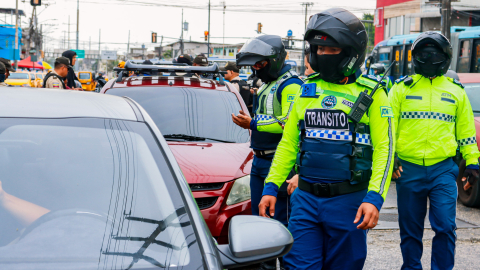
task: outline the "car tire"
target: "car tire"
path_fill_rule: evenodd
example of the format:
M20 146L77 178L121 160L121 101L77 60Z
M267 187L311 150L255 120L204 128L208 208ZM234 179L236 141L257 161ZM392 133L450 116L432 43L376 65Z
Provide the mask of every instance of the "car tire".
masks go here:
M461 203L466 206L469 207L480 207L480 184L478 180L470 189L466 191L463 188L463 184L464 186L462 179L466 166L466 164L465 160L462 160L459 165L459 174L456 181L457 182L458 192L458 197Z

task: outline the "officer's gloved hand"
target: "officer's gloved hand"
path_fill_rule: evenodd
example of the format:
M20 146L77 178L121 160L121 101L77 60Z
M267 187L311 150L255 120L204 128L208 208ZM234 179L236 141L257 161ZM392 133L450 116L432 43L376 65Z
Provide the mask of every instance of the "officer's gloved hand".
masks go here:
M464 171L462 180L464 183L464 190L468 190L471 186L473 186L475 182L479 179L480 175L479 170L479 165L468 165Z
M395 157L394 160L394 170L392 174L392 178L395 179L399 179L397 178L401 177L401 172L403 172L403 170L401 162L399 158L397 157Z

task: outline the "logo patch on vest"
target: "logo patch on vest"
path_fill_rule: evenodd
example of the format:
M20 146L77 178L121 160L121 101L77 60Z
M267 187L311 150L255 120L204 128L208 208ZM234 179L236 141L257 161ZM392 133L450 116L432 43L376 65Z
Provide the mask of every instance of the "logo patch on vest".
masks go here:
M287 95L287 102L293 102L295 98L295 95L293 94L289 95Z
M352 108L354 104L354 103L348 100L344 99L342 102L342 104L343 104L348 107Z
M348 130L349 127L346 113L340 110L316 109L307 109L305 113L304 119L306 128L325 129Z
M324 97L321 104L323 108L329 109L333 108L337 104L337 100L335 96L331 95Z
M394 117L393 112L391 107L386 106L382 106L380 107L381 113L381 117L387 117L392 118Z

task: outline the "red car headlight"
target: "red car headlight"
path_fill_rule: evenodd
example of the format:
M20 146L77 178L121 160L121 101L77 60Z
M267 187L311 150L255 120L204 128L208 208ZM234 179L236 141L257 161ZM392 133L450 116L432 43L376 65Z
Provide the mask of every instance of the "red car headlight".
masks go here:
M228 198L226 202L227 205L231 205L235 204L251 199L250 179L250 175L247 175L236 179L230 192L228 196Z

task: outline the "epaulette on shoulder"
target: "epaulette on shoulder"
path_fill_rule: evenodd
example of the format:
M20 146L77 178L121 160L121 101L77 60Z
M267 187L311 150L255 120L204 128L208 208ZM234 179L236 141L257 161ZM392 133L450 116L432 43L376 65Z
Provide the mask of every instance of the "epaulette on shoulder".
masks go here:
M306 81L314 78L320 75L320 74L316 72L317 73L313 73L309 75L308 75L304 81Z
M446 77L448 80L455 84L459 86L463 89L464 89L464 85L460 82L457 80L450 77Z
M357 78L357 83L362 84L360 85L366 86L373 89L376 85L380 82L382 86L386 87L386 83L379 80L376 76L370 75L365 75L365 74Z
M408 76L404 76L400 78L396 80L395 79L395 84L397 84L403 81L407 78L408 78Z

